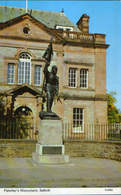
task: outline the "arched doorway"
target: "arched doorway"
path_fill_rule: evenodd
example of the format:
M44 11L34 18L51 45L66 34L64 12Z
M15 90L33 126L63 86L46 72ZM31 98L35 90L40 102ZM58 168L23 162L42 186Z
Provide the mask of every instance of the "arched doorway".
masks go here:
M17 134L18 134L17 137L21 139L33 139L34 137L34 130L33 115L32 111L29 107L25 106L20 106L22 107L17 108L14 114L15 118L16 118Z

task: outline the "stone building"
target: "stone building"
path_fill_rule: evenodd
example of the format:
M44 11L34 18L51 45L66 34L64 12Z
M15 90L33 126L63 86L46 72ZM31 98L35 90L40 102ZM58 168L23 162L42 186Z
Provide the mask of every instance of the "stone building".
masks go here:
M26 116L30 117L32 122L32 126L36 131L38 128L38 123L39 113L42 109L42 96L43 74L43 70L45 63L44 59L42 57L50 41L51 37L53 37L53 52L54 50L51 66L57 65L60 85L59 86L59 90L61 98L61 102L55 103L52 110L57 113L63 120L72 121L73 123L73 132L77 132L79 126L83 127L79 129L80 133L84 133L83 124L86 123L93 123L98 122L103 123L107 121L106 81L106 50L108 46L105 42L105 34L89 34L89 17L85 14L82 15L75 26L65 15L63 9L61 13L42 11L32 10L27 12L26 14L25 9L20 8L6 7L2 6L0 9L0 93L5 95L4 99L6 103L6 109L8 108L12 109L12 112L17 115L21 113Z

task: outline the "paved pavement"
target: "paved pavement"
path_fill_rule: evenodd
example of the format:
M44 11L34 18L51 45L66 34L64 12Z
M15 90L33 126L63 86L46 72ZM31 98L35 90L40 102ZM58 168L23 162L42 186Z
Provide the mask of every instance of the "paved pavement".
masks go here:
M0 187L4 188L5 187L21 187L26 188L33 187L40 188L45 187L43 188L68 187L121 187L121 162L111 160L92 158L71 158L69 163L67 164L59 164L61 165L53 164L48 165L40 164L42 165L34 163L31 158L0 158Z

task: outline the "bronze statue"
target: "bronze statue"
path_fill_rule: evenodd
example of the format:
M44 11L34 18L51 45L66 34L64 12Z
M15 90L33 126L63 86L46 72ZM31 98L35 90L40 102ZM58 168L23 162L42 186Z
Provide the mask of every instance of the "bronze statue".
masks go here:
M44 86L43 85L44 89L43 90L45 91L47 99L47 112L52 112L51 110L53 102L55 96L58 96L59 86L59 77L55 74L57 74L57 67L54 65L52 68L51 72L48 71L48 68L50 64L48 63L46 63L44 70L45 79Z
M45 60L46 61L44 69L44 79L42 93L42 95L44 91L46 95L46 112L48 113L52 113L52 107L55 96L59 97L58 96L59 90L59 77L57 75L57 67L56 65L52 66L51 72L50 70L49 72L48 68L50 65L51 60L53 53L52 42L52 38L50 42L50 43L43 56L43 57ZM59 99L60 98L57 98L57 102Z

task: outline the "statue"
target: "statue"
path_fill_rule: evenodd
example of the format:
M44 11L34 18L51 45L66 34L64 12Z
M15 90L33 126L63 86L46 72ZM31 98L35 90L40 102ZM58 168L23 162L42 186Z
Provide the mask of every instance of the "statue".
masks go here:
M50 42L50 43L43 56L43 57L45 60L46 61L44 69L44 79L42 93L42 95L44 91L46 95L46 114L43 110L40 115L40 118L43 118L43 114L47 116L47 115L50 116L57 116L56 114L52 112L52 107L55 96L57 96L57 101L60 100L58 96L59 93L59 77L57 75L57 67L56 65L52 66L52 68L50 72L48 69L50 65L51 60L53 53L52 42L52 38ZM44 98L45 100L45 97Z
M47 112L52 112L51 110L53 103L54 97L57 96L58 96L59 86L59 77L55 74L57 74L57 67L54 65L52 68L51 72L48 71L48 68L50 64L46 63L44 70L45 79L44 88L43 90L45 91L47 99L47 109L46 107Z

